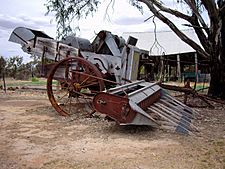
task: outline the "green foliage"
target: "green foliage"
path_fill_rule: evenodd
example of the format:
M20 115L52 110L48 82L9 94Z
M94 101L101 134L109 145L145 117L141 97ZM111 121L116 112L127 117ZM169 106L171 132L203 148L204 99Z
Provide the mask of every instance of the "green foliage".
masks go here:
M140 4L138 0L129 0L129 3L133 6L135 6L142 14L143 12L143 8L141 4Z
M37 67L37 66L39 62L38 60L34 60L27 63L23 63L23 58L19 56L14 56L9 58L5 60L4 60L2 56L0 59L0 79L3 71L4 70L6 78L7 77L11 77L15 79L22 80L27 80L34 76L39 74Z
M47 11L46 16L50 13L54 13L55 14L55 18L57 25L57 39L62 39L70 34L75 34L74 30L75 31L79 30L79 27L76 27L73 31L70 25L72 21L87 17L89 15L93 15L97 10L102 1L98 0L47 0L47 3L44 5L47 7ZM128 2L133 6L134 6L142 12L142 7L138 1L139 0L129 0ZM115 0L110 0L108 5L112 4L113 5Z
M11 58L7 59L6 64L6 68L5 66L6 71L6 75L10 77L13 77L15 80L18 68L20 68L22 66L23 58L18 56L12 56L14 57L9 57Z
M47 0L47 2L45 5L47 8L47 13L45 14L50 14L48 13L52 12L55 14L55 17L57 25L57 37L58 39L63 38L67 35L72 33L73 30L72 29L70 25L71 21L74 19L80 20L79 19L87 16L90 14L92 14L97 11L98 5L100 4L99 0Z

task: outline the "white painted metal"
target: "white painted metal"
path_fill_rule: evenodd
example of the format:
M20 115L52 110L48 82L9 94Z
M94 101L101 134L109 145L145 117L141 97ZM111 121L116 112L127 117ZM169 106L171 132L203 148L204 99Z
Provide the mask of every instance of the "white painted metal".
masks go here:
M136 103L131 100L129 100L129 104L133 110L134 110L139 113L136 114L136 116L132 122L133 123L128 123L129 126L129 124L142 125L151 125L153 127L158 127L159 125L155 119L154 119L147 113L141 108L136 104L138 103Z
M124 47L122 52L121 69L121 75L122 79L127 79L132 81L137 80L138 70L139 66L140 54L140 50L134 46L128 45ZM127 81L123 80L122 81L123 84L127 83Z
M115 42L114 38L113 38L111 33L110 32L106 32L106 35L105 42L108 46L110 50L114 56L121 56L121 53L119 49L118 48L117 44Z
M95 41L91 44L88 40L80 38L69 36L63 41L58 41L53 39L44 33L43 32L21 27L15 29L11 35L9 40L13 42L21 44L24 52L44 58L49 59L54 61L58 61L63 59L68 56L78 56L79 51L82 56L93 64L97 66L103 74L108 73L115 76L116 82L121 83L126 83L126 81L121 79L137 80L139 59L140 52L139 49L130 45L123 47L123 51L121 45L125 45L124 44L123 40L116 36L112 35L110 32L104 31L106 36L104 40L98 45L107 44L104 49L106 53L110 53L109 50L111 51L112 55L108 54L98 54L93 52L93 48L95 47L90 45L95 45L100 41L99 37L96 37ZM115 36L121 44L118 45L115 40Z

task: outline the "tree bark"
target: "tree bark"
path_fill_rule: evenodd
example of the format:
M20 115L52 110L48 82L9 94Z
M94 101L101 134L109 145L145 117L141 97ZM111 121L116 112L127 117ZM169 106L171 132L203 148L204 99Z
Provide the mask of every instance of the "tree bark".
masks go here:
M211 64L211 76L210 87L208 93L209 96L218 98L225 99L225 82L224 69L224 65L220 63L215 63L215 62Z
M225 18L223 14L222 16L222 20L221 37L221 44L219 48L214 50L218 50L221 52L214 51L214 56L210 57L212 58L211 63L211 76L210 87L208 93L208 95L214 97L218 97L224 100L225 100Z

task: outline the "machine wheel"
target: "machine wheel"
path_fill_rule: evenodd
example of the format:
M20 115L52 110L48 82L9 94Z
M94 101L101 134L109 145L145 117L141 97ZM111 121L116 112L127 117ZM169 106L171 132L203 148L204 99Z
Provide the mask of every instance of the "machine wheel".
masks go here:
M92 99L94 95L105 88L103 79L101 73L97 68L97 67L88 61L82 58L78 57L69 57L57 63L51 70L47 80L47 91L49 99L52 105L59 114L64 116L73 115L73 114L77 115L82 112L86 111L87 108L92 109Z

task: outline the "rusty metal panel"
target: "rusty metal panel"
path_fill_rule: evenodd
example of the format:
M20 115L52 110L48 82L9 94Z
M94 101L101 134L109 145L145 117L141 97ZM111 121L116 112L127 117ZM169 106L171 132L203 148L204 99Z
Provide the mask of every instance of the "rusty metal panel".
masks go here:
M95 96L93 100L93 103L96 110L111 117L119 123L125 125L125 124L130 125L145 125L158 126L158 125L154 118L153 118L140 107L139 104L145 107L146 108L158 100L160 96L160 90L152 92L151 95L145 95L147 94L142 95L144 91L149 90L150 88L155 86L157 84L147 83L143 81L139 82L135 82L130 84L121 85L123 86L113 88L108 91L110 93L100 93ZM149 100L151 101L146 101ZM141 102L144 101L143 103Z
M108 93L100 92L95 96L93 100L93 104L96 110L99 112L107 115L119 123L131 123L135 116L136 116L137 112L133 111L130 107L128 98L114 95Z

